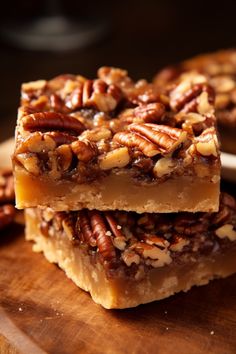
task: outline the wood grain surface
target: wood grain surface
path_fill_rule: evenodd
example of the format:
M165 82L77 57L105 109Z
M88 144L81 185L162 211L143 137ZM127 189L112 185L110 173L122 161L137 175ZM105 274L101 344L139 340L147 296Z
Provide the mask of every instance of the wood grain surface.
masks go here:
M1 235L0 250L0 333L8 340L8 345L24 354L51 353L152 353L164 354L175 353L188 354L202 353L227 354L236 352L236 275L223 280L213 281L210 285L193 289L186 294L182 293L165 300L127 310L105 310L91 300L89 295L75 286L56 265L49 264L41 254L33 254L30 243L24 241L23 226L15 225Z
M32 253L32 244L24 240L24 225L16 223L0 233L0 354L17 353L30 354L53 353L57 354L90 353L112 354L129 353L182 354L236 354L236 275L223 280L215 280L205 287L193 288L189 293L181 293L164 300L126 310L106 310L93 302L88 294L75 286L56 265L48 263L41 254ZM18 214L17 221L21 220Z

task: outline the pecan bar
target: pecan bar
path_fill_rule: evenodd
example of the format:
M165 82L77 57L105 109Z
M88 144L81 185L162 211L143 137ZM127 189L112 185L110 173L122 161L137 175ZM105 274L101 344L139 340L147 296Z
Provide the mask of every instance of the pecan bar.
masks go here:
M80 76L62 75L47 82L43 80L23 84L21 105L19 112L16 136L16 146L13 158L16 184L16 199L18 208L48 206L56 210L79 210L84 208L103 210L122 210L142 212L217 211L219 203L219 187L220 165L218 142L215 128L214 95L204 76L196 73L183 77L173 89L164 94L159 94L154 85L144 80L134 82L124 70L105 67L98 70L98 79L90 80Z
M156 76L154 82L156 86L160 87L177 78L180 72L196 70L201 73L207 76L209 84L214 88L216 94L215 103L216 115L221 134L221 140L224 151L236 153L236 146L235 142L236 134L236 49L224 50L213 53L201 55L188 60L175 67L170 67L163 70Z
M48 261L57 263L78 286L90 293L94 301L107 308L126 308L168 297L176 292L189 290L192 286L207 284L212 278L228 276L236 271L235 257L236 253L236 202L233 197L222 193L219 213L202 213L138 214L133 212L84 210L71 212L56 212L49 208L43 209L26 209L26 238L35 242L33 249L37 252L43 251Z

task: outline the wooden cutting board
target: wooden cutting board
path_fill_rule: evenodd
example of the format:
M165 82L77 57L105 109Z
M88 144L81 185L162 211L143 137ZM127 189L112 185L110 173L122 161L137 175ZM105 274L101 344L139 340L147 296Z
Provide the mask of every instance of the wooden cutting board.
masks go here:
M119 354L123 353L188 354L236 354L236 275L223 280L216 280L204 287L194 288L189 293L181 293L161 301L126 310L106 310L95 304L87 293L77 288L56 265L49 264L41 254L33 254L32 249L32 244L24 240L24 229L22 225L16 223L0 234L0 353L18 353L29 354L48 353L59 354L84 353Z

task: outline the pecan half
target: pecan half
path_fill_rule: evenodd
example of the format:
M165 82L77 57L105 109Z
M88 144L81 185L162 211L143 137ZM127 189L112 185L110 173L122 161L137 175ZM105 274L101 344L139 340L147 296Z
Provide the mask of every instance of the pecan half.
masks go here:
M80 231L82 234L85 242L94 247L96 246L96 238L95 238L91 228L88 216L86 211L84 210L83 210L79 212L79 217Z
M140 150L144 155L148 157L152 157L158 154L160 154L160 150L157 145L154 144L150 141L137 134L126 132L120 132L116 134L115 134L113 138L113 140L117 142L122 145L132 148L136 148Z
M103 218L101 214L97 211L89 211L89 217L90 217L93 234L96 239L98 249L104 260L105 261L109 261L113 260L116 256L115 248L114 247L110 237L105 233L107 233L107 229Z
M13 222L15 214L15 208L11 205L5 204L7 205L0 206L0 229L2 229L4 228Z
M115 237L113 240L114 246L121 250L124 250L126 245L126 239L122 232L121 231L121 226L117 224L116 220L113 217L109 212L105 212L104 214L108 224L112 232Z
M85 128L83 124L77 119L72 116L60 113L52 112L37 112L39 113L34 113L23 117L21 121L24 129L29 131L46 130L59 130L72 131L79 135Z
M149 104L144 104L139 106L135 108L133 112L134 116L135 116L142 119L145 123L159 122L165 113L165 106L161 103L151 103Z
M176 128L168 126L147 123L145 124L133 124L129 126L129 130L139 134L143 137L149 139L152 143L156 144L159 150L163 153L169 153L173 151L183 142L187 139L187 132L181 129Z

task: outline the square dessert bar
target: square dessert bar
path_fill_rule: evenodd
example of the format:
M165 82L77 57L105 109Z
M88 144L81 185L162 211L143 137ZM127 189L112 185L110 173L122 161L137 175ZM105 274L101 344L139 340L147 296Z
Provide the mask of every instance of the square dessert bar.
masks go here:
M33 250L37 252L42 251L49 262L56 262L78 286L90 293L94 301L107 308L126 308L168 297L176 292L189 290L192 286L207 284L212 278L228 276L236 271L236 202L233 197L222 193L219 213L199 213L139 214L132 212L112 211L106 212L91 210L85 210L70 212L56 212L49 208L44 209L34 208L26 210L26 238L35 242Z
M159 94L154 85L142 80L135 82L128 76L126 70L104 67L98 70L98 78L92 81L80 76L62 75L47 82L43 80L23 84L21 105L19 112L16 133L16 146L13 158L15 178L16 200L17 208L47 206L59 211L66 210L94 209L101 210L123 210L139 212L217 211L219 206L220 162L213 103L214 95L208 84L205 76L193 72L181 77L176 85L165 94Z
M165 85L180 75L180 72L184 72L192 70L196 70L206 76L210 85L214 88L215 94L215 106L217 122L218 122L221 134L221 140L224 151L236 153L236 145L235 141L236 133L236 49L224 50L208 54L200 55L183 62L178 65L178 66L170 68L170 67L163 70L155 77L154 83L159 87Z

